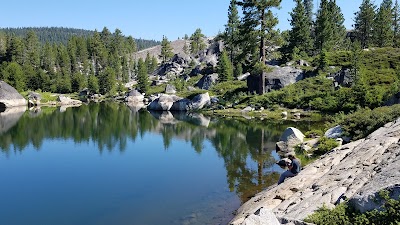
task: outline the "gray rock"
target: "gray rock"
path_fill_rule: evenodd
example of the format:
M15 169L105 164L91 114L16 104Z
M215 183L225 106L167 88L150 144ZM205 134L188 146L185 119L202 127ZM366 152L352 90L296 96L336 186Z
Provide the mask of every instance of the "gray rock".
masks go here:
M218 80L218 74L214 73L215 74L207 75L203 76L198 82L195 86L199 87L200 89L209 90Z
M183 98L173 95L161 94L158 98L154 100L149 104L147 108L150 110L161 111L169 111L174 103L182 99Z
M176 93L176 89L174 85L168 84L165 89L165 93L168 94L175 94Z
M7 108L19 106L25 106L27 105L27 101L23 98L23 96L19 94L17 90L3 81L0 81L0 111L5 110L5 108Z
M286 153L294 152L294 147L302 143L304 138L304 134L299 130L293 127L288 127L284 132L277 143L276 144L276 150L281 152Z
M207 93L196 95L192 100L190 104L190 110L199 110L204 108L205 106L210 105L211 101L208 91Z
M211 103L213 103L214 104L219 102L219 98L217 97L212 97L211 99Z
M261 81L263 76L265 80L265 92L269 92L273 90L278 90L284 87L297 82L304 79L304 72L303 70L287 66L286 67L272 66L273 72L265 73L262 76L253 74L247 77L247 84L250 92L255 92L261 95L262 89Z
M81 105L82 103L82 101L78 100L71 99L70 97L67 97L63 95L59 95L57 99L58 102L61 106L65 106L70 105L70 106L77 105Z
M144 97L140 92L136 90L133 90L129 92L127 97L125 98L125 102L127 102L131 104L136 103L143 103L144 99Z
M270 209L262 207L261 208L257 210L254 214L250 215L246 218L245 218L243 222L239 223L232 223L232 225L240 224L241 225L280 225L280 223L273 212Z
M324 135L326 137L334 139L341 138L343 142L347 143L351 140L350 139L349 137L345 137L343 133L345 133L344 132L341 126L339 125L337 126L336 126L327 130Z

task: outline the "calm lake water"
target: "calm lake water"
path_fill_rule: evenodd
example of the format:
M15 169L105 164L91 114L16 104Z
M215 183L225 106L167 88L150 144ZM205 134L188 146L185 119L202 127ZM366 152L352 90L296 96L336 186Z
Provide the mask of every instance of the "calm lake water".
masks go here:
M140 112L123 104L113 103L101 103L66 109L54 108L43 108L38 112L12 110L0 113L0 225L110 225L150 225L227 224L241 204L258 192L277 182L281 169L274 164L280 157L274 152L275 144L286 127L294 126L305 132L311 129L313 123L282 121L276 122L256 120L217 118L208 118L198 114L181 114Z

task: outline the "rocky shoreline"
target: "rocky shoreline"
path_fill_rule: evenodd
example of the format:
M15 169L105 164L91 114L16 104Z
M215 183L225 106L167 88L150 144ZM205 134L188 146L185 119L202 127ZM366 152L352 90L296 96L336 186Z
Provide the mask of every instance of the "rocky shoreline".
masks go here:
M368 211L380 207L378 192L382 190L389 190L391 198L398 199L400 194L400 118L371 133L367 138L352 142L337 148L324 155L320 159L305 167L298 176L291 178L280 185L271 188L258 194L239 208L236 215L231 221L230 225L273 224L306 224L302 220L324 205L332 209L344 197L349 198L349 203L362 212Z

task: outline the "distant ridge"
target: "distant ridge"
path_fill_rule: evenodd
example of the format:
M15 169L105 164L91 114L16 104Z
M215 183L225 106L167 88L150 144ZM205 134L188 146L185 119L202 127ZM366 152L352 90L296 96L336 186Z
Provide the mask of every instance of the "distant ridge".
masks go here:
M93 35L94 31L82 29L61 27L21 27L19 28L0 28L0 32L3 32L7 34L12 34L23 37L30 31L34 31L38 37L39 41L42 43L50 42L51 43L61 43L66 44L71 37L73 36L88 37ZM140 39L135 39L139 51L140 50L155 46L160 44L160 41Z

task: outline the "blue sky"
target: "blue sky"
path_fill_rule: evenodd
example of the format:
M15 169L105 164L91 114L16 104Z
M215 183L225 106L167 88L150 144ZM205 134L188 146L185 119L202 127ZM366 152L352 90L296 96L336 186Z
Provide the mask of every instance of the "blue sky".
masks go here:
M2 2L0 17L0 27L57 26L95 30L93 29L102 30L104 26L113 32L117 27L126 35L131 35L136 38L160 40L164 34L170 40L174 40L187 34L190 35L199 27L206 36L215 36L219 31L223 31L227 20L227 12L230 0L115 0L111 1L87 0L38 0L34 1L30 0L13 0ZM354 14L358 9L363 0L337 0L338 5L340 6L346 19L345 26L350 29L353 22ZM290 12L294 6L293 0L283 0L281 6L281 10L274 10L280 21L278 28L282 30L291 29L288 21ZM317 9L317 3L321 0L314 0L315 10ZM376 5L380 4L382 0L375 0Z

